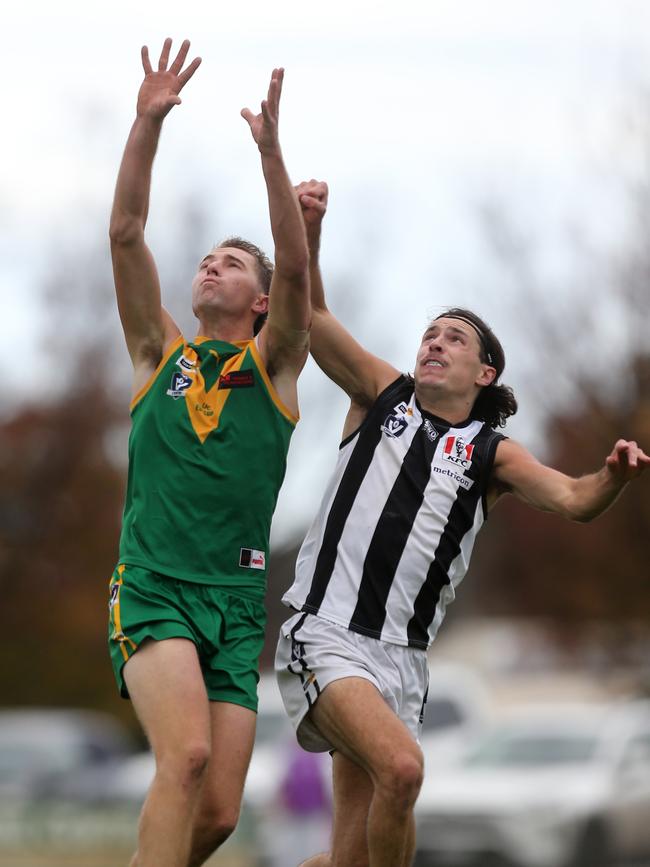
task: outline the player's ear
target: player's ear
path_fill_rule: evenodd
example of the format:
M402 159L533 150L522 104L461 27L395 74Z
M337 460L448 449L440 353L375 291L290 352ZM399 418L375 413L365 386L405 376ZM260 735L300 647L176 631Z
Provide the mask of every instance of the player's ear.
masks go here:
M259 294L256 298L252 306L252 310L258 315L268 313L268 308L269 298L268 294Z
M496 368L486 364L482 364L482 370L477 379L475 384L482 387L488 386L494 382L497 376Z

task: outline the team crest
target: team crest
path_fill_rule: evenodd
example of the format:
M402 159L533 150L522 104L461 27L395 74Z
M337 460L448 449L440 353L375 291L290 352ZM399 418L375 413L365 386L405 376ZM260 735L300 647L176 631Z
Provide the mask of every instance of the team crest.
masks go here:
M471 466L472 455L474 450L474 444L470 443L466 443L462 436L447 436L444 442L442 458L466 470Z
M404 416L398 416L390 413L385 419L381 427L382 432L392 438L398 438L406 430L408 423Z
M407 417L413 414L406 403L401 402L387 415L381 427L382 432L392 438L396 438L402 435L408 425L408 421Z
M166 392L167 396L173 397L175 399L182 397L187 389L192 385L192 379L187 374L176 370L172 375L170 386Z

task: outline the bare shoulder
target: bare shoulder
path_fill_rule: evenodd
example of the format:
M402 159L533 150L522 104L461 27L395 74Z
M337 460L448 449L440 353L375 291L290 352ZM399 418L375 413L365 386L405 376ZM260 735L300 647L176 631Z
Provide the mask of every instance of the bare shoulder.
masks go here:
M252 344L256 349L261 363L268 378L280 400L291 416L297 420L299 416L297 381L306 361L309 350L308 333L295 333L295 341L284 342L281 349L274 348L273 341L268 338L270 328L267 322L254 339Z
M345 441L359 429L365 420L371 407L371 403L365 404L361 404L352 398L345 420L341 436L342 441Z
M350 404L343 428L342 439L345 440L360 428L374 405L384 392L394 383L406 375L387 363L382 361L382 366L377 368L377 374L373 388L362 393L351 395Z
M386 361L376 356L369 354L374 376L374 389L373 402L384 392L386 388L394 382L399 377L403 375L402 372Z
M136 397L147 385L173 348L182 338L182 333L168 312L162 307L163 338L162 343L156 341L149 344L143 342L137 355L132 356L133 369L132 388L132 399Z
M403 374L390 363L363 349L354 360L354 364L347 368L340 382L335 377L330 370L324 371L347 392L351 400L351 406L362 412L366 413L386 388Z

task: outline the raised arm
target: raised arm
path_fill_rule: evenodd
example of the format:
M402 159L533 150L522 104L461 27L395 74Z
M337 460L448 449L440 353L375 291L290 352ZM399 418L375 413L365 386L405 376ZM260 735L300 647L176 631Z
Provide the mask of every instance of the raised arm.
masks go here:
M349 395L353 403L363 407L371 405L382 390L400 374L389 364L365 350L329 311L326 304L319 259L322 221L327 210L328 194L327 183L312 180L300 183L296 188L306 228L309 253L309 270L312 311L311 352L320 368Z
M494 468L494 480L497 494L509 492L528 504L541 510L554 512L572 520L586 522L598 516L611 505L629 481L639 476L650 463L650 459L634 441L618 440L600 471L577 478L573 478L540 463L522 446L511 440L504 440L498 444Z
M305 232L297 198L284 164L279 141L278 129L279 107L284 74L284 69L273 69L267 97L261 104L261 111L256 116L249 108L242 109L241 114L248 123L254 140L258 146L267 190L271 226L274 243L274 270L269 296L269 309L267 321L258 337L258 346L272 378L282 397L291 405L298 406L295 394L295 380L303 366L308 353L310 320L311 316L308 283L308 257Z
M127 141L118 176L110 222L110 237L114 276L119 311L128 349L134 368L134 391L138 390L158 364L166 347L179 333L171 318L162 308L159 281L155 263L143 237L148 211L152 168L163 120L173 106L181 102L178 94L200 65L200 58L194 59L182 72L190 42L184 41L176 57L168 69L171 39L165 39L156 72L152 69L146 45L141 51L145 77L138 94L136 116Z

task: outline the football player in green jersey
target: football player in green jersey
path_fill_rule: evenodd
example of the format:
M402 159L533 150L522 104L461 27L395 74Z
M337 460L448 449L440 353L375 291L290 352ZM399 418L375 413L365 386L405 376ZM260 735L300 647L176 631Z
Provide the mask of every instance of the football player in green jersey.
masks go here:
M264 595L270 521L284 473L287 447L298 413L296 380L307 358L310 315L307 242L300 207L285 168L278 139L278 113L284 70L275 69L259 114L242 110L259 150L267 191L275 253L275 269L256 246L233 237L206 254L192 283L192 308L199 322L197 336L188 342L163 307L156 265L144 239L153 162L163 121L201 62L199 57L186 64L190 42L185 41L170 64L171 39L166 39L156 70L152 67L146 46L141 52L145 76L138 94L136 115L119 171L109 231L119 311L134 372L128 484L118 566L111 580L109 640L114 668L122 694L130 697L151 744L156 760L156 774L141 814L137 851L131 867L194 867L203 863L235 828L255 732L257 665L264 629Z

